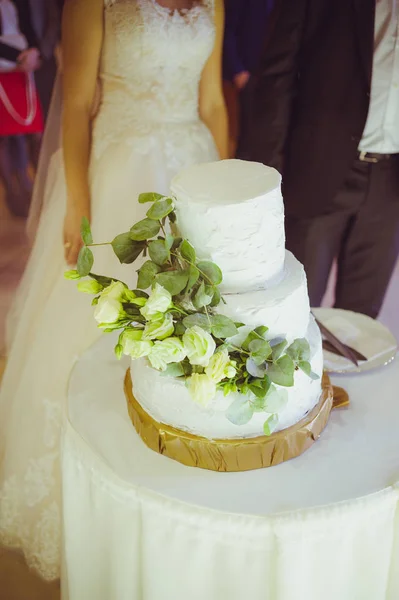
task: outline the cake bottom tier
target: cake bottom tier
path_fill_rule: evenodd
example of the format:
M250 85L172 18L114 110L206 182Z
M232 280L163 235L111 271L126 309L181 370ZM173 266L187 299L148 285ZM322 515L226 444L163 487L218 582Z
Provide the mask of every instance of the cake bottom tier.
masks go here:
M196 435L211 439L233 439L263 436L263 425L269 414L263 412L254 414L252 418L247 424L238 426L229 421L226 416L226 411L236 398L236 394L230 394L225 397L220 391L207 407L196 404L191 398L184 381L166 376L152 368L145 359L132 362L131 370L134 397L148 414L156 421ZM314 381L301 371L295 373L294 387L286 388L288 395L288 401L285 407L279 414L279 421L276 432L295 425L309 413L319 401L321 393L321 380L323 368L323 357L320 330L311 316L306 336L311 348L311 363L313 372L321 377Z

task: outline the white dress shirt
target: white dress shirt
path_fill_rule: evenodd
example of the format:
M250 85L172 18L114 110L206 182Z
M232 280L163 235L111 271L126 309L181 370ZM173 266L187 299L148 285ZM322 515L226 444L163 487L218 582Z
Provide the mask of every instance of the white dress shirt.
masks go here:
M375 37L370 104L369 113L361 141L358 150L379 153L399 153L399 47L398 24L399 0L376 0Z

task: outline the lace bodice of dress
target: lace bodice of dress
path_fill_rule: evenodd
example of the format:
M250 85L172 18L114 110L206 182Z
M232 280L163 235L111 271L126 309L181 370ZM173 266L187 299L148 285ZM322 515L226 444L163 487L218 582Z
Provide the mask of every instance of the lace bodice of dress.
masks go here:
M105 32L100 72L102 88L102 100L95 129L101 129L101 138L112 136L124 135L148 135L149 126L161 127L168 124L198 121L198 93L201 74L205 64L212 51L215 35L213 12L213 0L206 0L202 3L194 4L192 8L178 11L164 7L155 0L105 0Z

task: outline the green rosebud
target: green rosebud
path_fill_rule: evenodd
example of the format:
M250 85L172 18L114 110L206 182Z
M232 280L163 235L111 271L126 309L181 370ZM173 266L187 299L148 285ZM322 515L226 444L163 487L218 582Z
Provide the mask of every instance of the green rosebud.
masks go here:
M91 279L89 280L85 280L79 281L77 285L77 289L81 292L89 294L97 295L99 293L103 290L103 286L95 280Z
M81 277L78 272L77 270L70 270L65 272L64 273L64 278L68 280L76 280L81 279Z

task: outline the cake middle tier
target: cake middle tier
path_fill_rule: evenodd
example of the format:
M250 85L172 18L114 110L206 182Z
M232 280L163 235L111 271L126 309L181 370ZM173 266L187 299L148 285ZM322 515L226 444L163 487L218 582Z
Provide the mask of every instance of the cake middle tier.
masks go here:
M176 199L177 226L182 236L193 245L200 259L211 260L219 266L223 274L222 291L228 293L262 288L266 283L275 281L280 278L284 260L285 243L284 220L284 209L281 191L281 176L276 170L262 164L238 160L225 160L212 163L198 164L184 170L173 179L170 190Z
M308 327L310 310L306 276L303 266L290 251L286 251L282 279L277 283L260 290L235 294L227 294L223 296L225 303L221 303L217 308L217 312L245 325L252 329L261 326L267 326L269 330L266 335L269 340L283 336L290 344L294 339L304 337Z

